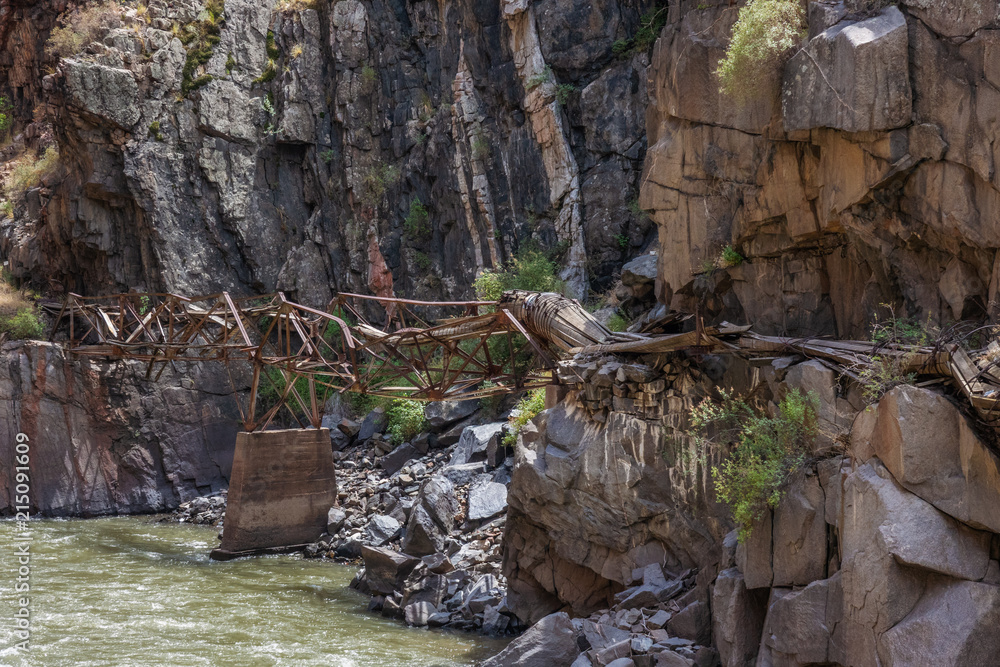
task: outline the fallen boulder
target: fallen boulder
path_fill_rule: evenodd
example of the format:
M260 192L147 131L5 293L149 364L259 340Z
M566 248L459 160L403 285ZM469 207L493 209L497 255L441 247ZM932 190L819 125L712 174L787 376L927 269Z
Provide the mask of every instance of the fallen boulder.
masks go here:
M365 564L365 581L372 592L382 595L389 596L402 587L403 580L421 560L394 551L390 549L378 547L361 546L361 555Z
M567 613L559 612L545 617L512 642L500 653L482 663L482 667L570 667L581 652L577 644L575 629Z

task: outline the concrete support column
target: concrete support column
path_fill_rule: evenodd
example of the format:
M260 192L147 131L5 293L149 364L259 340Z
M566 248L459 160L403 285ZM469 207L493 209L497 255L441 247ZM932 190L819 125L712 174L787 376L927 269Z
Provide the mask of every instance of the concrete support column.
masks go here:
M325 530L328 510L335 503L337 490L329 429L298 429L238 433L237 438L221 545L211 553L212 558L222 560L247 555L286 550L316 541Z

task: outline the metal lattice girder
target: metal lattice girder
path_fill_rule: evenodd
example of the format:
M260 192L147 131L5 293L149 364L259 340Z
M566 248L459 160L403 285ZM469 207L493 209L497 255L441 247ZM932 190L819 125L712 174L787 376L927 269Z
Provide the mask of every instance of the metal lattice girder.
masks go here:
M558 356L547 339L529 331L498 302L426 302L345 294L337 295L323 311L288 301L283 294L236 298L224 292L199 298L157 293L94 297L68 296L57 322L66 329L71 349L77 354L141 360L147 363L147 377L158 379L165 365L182 361L214 361L251 367L252 379L248 403L240 407L248 431L267 425L283 405L297 417L296 408L317 426L322 415L316 388L422 400L464 399L503 394L558 382L553 372ZM277 394L276 404L258 416L257 398L263 387ZM373 325L366 313L381 312L385 320Z
M873 346L871 342L767 337L724 323L717 328L705 328L698 317L694 332L656 336L610 332L574 301L557 294L511 290L495 302L429 302L339 293L322 311L288 301L283 294L235 298L224 292L199 298L169 294L125 294L106 297L82 297L71 293L63 305L54 330L64 328L73 353L145 361L149 378L158 379L167 363L213 361L226 363L235 396L247 395L240 408L247 431L266 427L283 406L299 421L300 412L316 427L321 423L321 393L353 391L379 396L431 400L478 398L559 383L558 361L571 354L611 354L734 353L750 357L794 353L820 359L857 379L853 370L890 356L907 372L951 377L984 417L1000 413L1000 380L991 372L1000 362L1000 345L994 341L978 360L955 344L933 349L899 345ZM249 372L250 393L237 391L232 366ZM274 396L274 405L257 407L262 388Z

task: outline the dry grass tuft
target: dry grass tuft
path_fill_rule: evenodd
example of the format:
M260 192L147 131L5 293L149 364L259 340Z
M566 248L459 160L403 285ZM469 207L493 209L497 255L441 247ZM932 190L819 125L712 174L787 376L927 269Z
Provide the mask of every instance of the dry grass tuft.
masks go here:
M69 57L81 52L86 46L99 39L106 30L120 26L121 7L114 1L74 10L63 17L60 26L53 29L46 45L46 50L52 55L62 58Z
M42 157L38 158L29 153L19 158L3 183L4 189L9 196L17 196L27 190L40 184L41 180L58 166L59 156L58 149L53 146L46 149Z

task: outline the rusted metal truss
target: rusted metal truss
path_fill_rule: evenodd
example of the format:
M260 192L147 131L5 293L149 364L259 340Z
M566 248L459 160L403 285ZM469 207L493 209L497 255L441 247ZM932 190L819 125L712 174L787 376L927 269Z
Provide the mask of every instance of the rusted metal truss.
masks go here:
M759 336L744 326L703 327L698 317L694 331L670 335L612 333L574 301L553 293L510 291L495 302L429 302L341 293L321 311L289 301L283 294L238 298L222 293L194 298L160 293L86 297L71 294L62 305L52 336L63 336L74 354L138 360L146 363L146 378L158 379L168 364L211 361L225 363L246 430L265 429L284 406L301 426L302 418L319 427L325 398L335 392L358 392L385 397L435 400L481 398L566 382L574 383L571 368L559 363L573 354L736 354L757 360L792 353L818 359L847 376L888 356L898 359L904 372L951 378L984 418L1000 416L1000 343L971 355L954 343L940 348L875 345L869 342Z
M239 298L223 293L192 298L168 293L124 294L107 297L68 296L59 313L56 330L66 332L67 343L74 354L139 360L147 364L146 378L158 379L168 363L212 361L226 363L245 427L249 431L266 427L284 405L300 424L299 413L315 426L319 426L325 394L350 391L388 397L433 400L476 398L519 391L558 382L554 369L567 340L575 344L597 342L610 333L574 302L555 294L509 293L499 302L427 302L339 293L323 311L289 301L282 293L258 297ZM579 312L566 323L534 329L544 318L530 317L530 302L550 309L568 305ZM548 334L571 326L572 321L583 327L581 331L554 336ZM250 392L237 391L236 377L249 377ZM512 314L512 310L531 321L527 326ZM370 323L371 313L379 313L381 322ZM260 405L263 395L271 405Z

